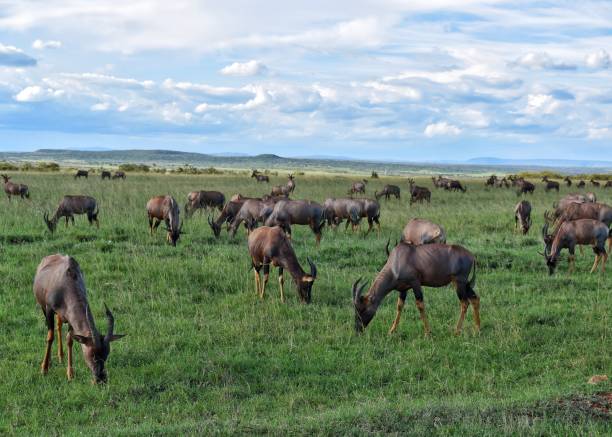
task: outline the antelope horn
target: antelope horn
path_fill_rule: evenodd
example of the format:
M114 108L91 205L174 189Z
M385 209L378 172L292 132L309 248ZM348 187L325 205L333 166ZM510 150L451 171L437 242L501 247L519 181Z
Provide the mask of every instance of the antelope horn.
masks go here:
M95 324L93 317L89 309L89 305L87 303L86 306L86 318L91 334L92 339L96 348L100 348L100 337L96 327Z
M359 286L360 282L362 279L360 276L354 283L352 287L353 302L354 301L356 301L359 296L360 292Z
M313 279L316 278L317 274L317 268L316 266L308 256L307 259L307 260L310 267L310 275Z
M390 256L389 246L390 244L390 239L389 237L385 247L385 250L388 257Z
M110 342L112 338L114 330L114 318L112 313L106 304L105 302L104 304L105 310L108 327L107 333L105 339L106 342Z
M212 221L210 216L210 214L207 218L209 225L212 226Z

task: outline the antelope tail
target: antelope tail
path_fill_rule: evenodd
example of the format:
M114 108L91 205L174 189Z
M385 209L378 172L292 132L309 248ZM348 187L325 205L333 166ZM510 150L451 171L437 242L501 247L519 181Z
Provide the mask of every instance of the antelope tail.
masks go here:
M467 280L471 288L474 288L476 279L476 259L474 259L474 261L472 269L472 278Z

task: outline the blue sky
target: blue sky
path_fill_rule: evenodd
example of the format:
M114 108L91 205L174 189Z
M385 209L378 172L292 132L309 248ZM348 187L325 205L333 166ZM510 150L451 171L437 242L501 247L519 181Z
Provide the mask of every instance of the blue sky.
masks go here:
M107 0L0 0L0 150L30 150L46 147L162 148L203 152L275 153L286 156L332 155L361 158L426 161L467 159L480 156L612 160L612 2L594 1L379 0L285 1Z

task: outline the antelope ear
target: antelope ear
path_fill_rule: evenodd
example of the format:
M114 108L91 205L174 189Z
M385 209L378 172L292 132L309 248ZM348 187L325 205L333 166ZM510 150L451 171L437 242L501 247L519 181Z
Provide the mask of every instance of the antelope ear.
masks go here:
M314 282L314 278L313 277L309 275L306 275L302 277L302 281L305 282Z
M114 334L110 337L109 342L112 342L120 339L126 336L128 334Z
M89 346L92 346L94 342L91 336L84 336L73 334L72 337L74 340L81 344Z

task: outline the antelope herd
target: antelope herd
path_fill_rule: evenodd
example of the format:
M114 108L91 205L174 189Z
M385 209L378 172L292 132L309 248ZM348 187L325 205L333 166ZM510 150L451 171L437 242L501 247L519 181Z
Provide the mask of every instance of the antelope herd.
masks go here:
M209 211L207 221L215 237L219 239L223 226L233 238L242 224L246 230L248 251L254 273L256 294L264 299L271 266L277 267L280 299L284 303L284 271L288 272L295 283L300 301L307 304L312 301L312 288L317 276L317 266L308 257L309 272L302 269L292 245L292 226L308 226L314 235L316 247L320 245L325 225L335 230L345 221L345 233L350 225L353 233L359 229L362 220L367 220L369 226L364 235L369 235L375 224L380 234L381 198L401 200L400 186L387 184L380 191L374 190L374 200L366 197L367 179L353 182L345 198L329 197L322 204L312 200L296 200L289 197L296 192L295 176L289 173L285 185L274 186L269 194L258 197L246 197L236 193L228 202L223 192L199 190L188 193L184 209L185 218L191 218L196 211ZM460 312L454 333L461 333L468 307L472 305L475 330L480 331L480 299L474 290L476 277L476 257L463 246L447 244L447 234L443 226L422 218L411 218L401 232L400 240L391 251L386 245L387 260L365 294L366 283L360 277L352 286L352 296L356 331L361 332L368 326L386 295L395 290L399 293L395 317L389 332L397 331L408 290L412 290L425 334L431 334L423 297L423 287L442 287L453 283L460 303ZM114 316L106 307L108 330L103 336L98 332L88 300L83 275L76 260L71 257L57 254L45 257L38 267L34 281L34 293L44 315L48 331L46 349L41 369L44 374L48 371L57 323L58 360L63 362L62 325L67 324L67 378L74 377L72 350L73 341L80 343L85 361L96 382L106 382L105 363L110 352L110 343L124 336L114 334ZM595 193L570 193L553 203L553 211L545 211L542 232L544 251L540 252L551 276L556 270L562 250L569 250L569 273L575 270L575 246L592 246L595 256L591 274L600 267L603 274L612 244L612 207L598 202ZM168 194L151 197L145 206L151 236L164 221L167 242L175 247L183 231L178 201ZM44 213L43 220L50 232L54 233L61 218L73 223L75 215L86 214L90 224L99 227L97 201L92 196L66 195L61 200L54 214ZM502 178L492 175L484 181L486 189L515 187L517 195L534 193L536 185L514 174ZM528 235L532 224L533 205L525 199L514 206L515 228ZM412 178L406 178L410 195L409 205L432 201L432 193L429 188L417 185ZM2 174L4 189L10 202L12 196L30 199L28 185L12 183L8 175ZM467 188L460 181L439 176L432 178L433 188L466 194ZM560 190L561 183L543 176L544 192ZM125 179L125 173L102 170L101 179ZM251 175L258 182L271 182L268 176L254 169ZM574 185L570 177L564 177L566 187L584 188L586 184L581 180ZM73 178L88 177L89 171L79 170ZM599 181L591 180L592 186L601 187ZM612 181L607 181L604 188L612 187Z

